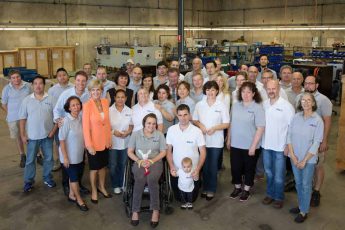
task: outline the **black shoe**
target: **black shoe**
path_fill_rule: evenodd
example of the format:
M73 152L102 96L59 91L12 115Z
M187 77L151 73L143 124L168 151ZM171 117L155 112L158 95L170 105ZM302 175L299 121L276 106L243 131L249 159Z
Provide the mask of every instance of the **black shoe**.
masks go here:
M130 222L132 226L137 226L139 224L139 220L131 220Z
M104 197L105 198L112 198L112 194L108 193L109 194L104 194L103 192L98 189L97 188L98 193L102 194Z
M202 192L200 196L202 198L206 198L207 194L206 192Z
M98 204L98 199L94 200L91 198L91 202L95 204Z
M42 166L43 164L43 157L41 155L37 155L36 159L37 157L37 163Z
M151 221L150 224L152 228L156 228L158 226L159 222L158 220L157 222Z
M301 215L303 214L299 213L294 220L296 223L303 223L307 218L307 214Z
M242 189L240 188L234 188L233 192L230 194L230 198L235 199L242 193Z
M86 195L90 194L90 190L82 185L80 185L80 193Z
M313 207L318 207L320 203L320 196L321 196L319 191L314 190L312 194L311 199L310 206Z
M240 197L240 201L242 202L247 201L250 197L250 192L245 190L244 189Z
M20 168L25 168L26 160L26 155L25 154L21 154L20 166L19 164Z
M72 203L77 203L76 199L71 199L69 196L67 200Z
M288 211L292 214L299 214L300 212L300 211L299 207L295 207L293 208L292 208Z
M85 203L84 203L80 205L79 205L77 201L76 204L79 208L81 211L88 211L89 209Z
M65 185L63 185L63 191L65 196L69 196L69 186Z

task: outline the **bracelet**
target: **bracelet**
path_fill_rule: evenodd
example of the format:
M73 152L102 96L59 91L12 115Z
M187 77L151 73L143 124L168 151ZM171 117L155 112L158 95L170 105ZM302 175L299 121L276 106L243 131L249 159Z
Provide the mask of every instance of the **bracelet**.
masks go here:
M151 163L152 166L154 163L153 161L149 159L148 161Z

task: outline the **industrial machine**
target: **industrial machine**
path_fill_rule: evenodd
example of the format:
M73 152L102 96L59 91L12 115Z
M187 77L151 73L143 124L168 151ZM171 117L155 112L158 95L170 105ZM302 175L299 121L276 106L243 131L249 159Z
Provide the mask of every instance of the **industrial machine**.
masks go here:
M98 65L102 65L103 66L120 68L126 63L128 59L132 59L136 65L138 62L142 66L156 66L157 63L163 59L163 51L162 47L156 46L146 46L148 47L140 46L118 46L104 45L100 45L96 47L97 51L97 55L96 60Z

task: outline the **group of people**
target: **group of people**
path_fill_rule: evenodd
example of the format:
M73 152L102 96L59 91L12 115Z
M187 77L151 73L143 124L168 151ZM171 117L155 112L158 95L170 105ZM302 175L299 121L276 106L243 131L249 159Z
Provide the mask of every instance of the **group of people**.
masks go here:
M55 160L59 160L62 166L62 184L69 201L76 204L80 210L85 211L89 209L81 194L91 193L91 203L98 204L98 194L110 199L113 195L107 191L105 184L108 169L114 194L122 194L124 171L128 158L132 161L132 171L134 179L131 225L138 226L142 195L146 183L150 192L151 226L156 227L159 222L159 179L163 170L163 158L168 162L171 177L171 183L175 198L181 202L181 209L193 209L193 203L199 195L207 200L213 200L217 190L217 173L223 166L224 145L230 150L232 182L234 188L229 198L247 201L256 176L265 174L267 179L266 197L262 201L266 206L272 203L275 208L282 208L284 200L284 184L286 171L290 166L295 179L298 201L298 206L289 211L296 215L295 221L301 224L308 216L311 201L318 205L324 173L322 164L328 147L327 140L330 128L332 105L327 97L317 91L319 81L318 77L309 75L304 79L300 72L294 72L290 66L283 66L280 71L280 82L275 72L267 67L267 55L260 57L260 67L242 65L235 76L229 77L221 69L220 59L207 62L204 69L200 58L194 58L192 62L193 70L185 75L180 74L178 61L172 61L169 65L163 61L157 63L157 76L144 75L140 66L135 66L133 60L128 60L125 71L117 71L114 81L108 80L106 67L98 67L94 77L90 63L86 63L82 71L76 72L74 85L69 83L67 71L62 68L57 70L57 83L45 92L45 78L38 76L33 79L32 85L21 80L20 71L12 70L9 75L9 83L2 91L2 107L6 112L11 138L16 139L21 158L20 166L24 168L24 193L33 190L36 168L36 157L40 150L43 156L43 183L50 188L57 186L51 173ZM91 192L82 183L85 157L88 158ZM57 146L57 157L53 153L53 146Z

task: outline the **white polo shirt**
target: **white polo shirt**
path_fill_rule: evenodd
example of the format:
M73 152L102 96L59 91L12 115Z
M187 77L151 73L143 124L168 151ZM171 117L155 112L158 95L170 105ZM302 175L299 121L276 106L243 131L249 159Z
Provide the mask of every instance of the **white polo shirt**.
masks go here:
M196 104L195 110L193 116L193 120L197 120L203 124L207 129L220 124L229 123L230 121L229 110L227 106L223 102L216 100L214 104L210 106L208 105L207 100L202 100ZM206 147L213 148L224 148L224 134L223 130L217 130L214 134L210 135L206 134L205 136L206 142Z
M166 138L166 142L168 145L172 145L173 149L173 161L174 165L177 170L181 167L181 162L184 157L188 157L192 159L192 163L194 166L198 165L199 159L199 153L198 148L205 145L205 140L201 130L197 127L189 123L189 127L182 131L179 124L174 125L169 128L167 134Z
M125 105L122 111L118 111L114 103L109 109L109 114L112 133L112 149L121 150L127 149L130 136L128 136L125 138L115 137L117 136L113 135L115 129L121 132L128 130L129 126L133 124L132 121L132 111L130 108Z
M286 100L285 101L281 96L272 106L269 99L263 102L263 107L265 111L265 116L266 124L265 131L262 138L262 142L261 146L265 149L267 149L280 152L284 150L287 140L288 131L290 123L294 116L295 112L293 106Z
M148 114L150 113L154 113L157 117L157 124L163 124L163 120L161 112L155 108L154 103L151 101L150 101L142 107L139 103L135 105L132 107L133 115L132 119L134 127L133 130L133 132L137 131L143 128L142 123L143 118Z

